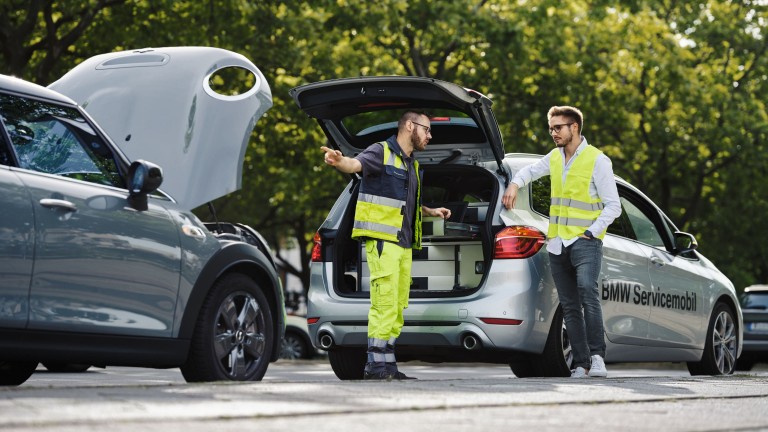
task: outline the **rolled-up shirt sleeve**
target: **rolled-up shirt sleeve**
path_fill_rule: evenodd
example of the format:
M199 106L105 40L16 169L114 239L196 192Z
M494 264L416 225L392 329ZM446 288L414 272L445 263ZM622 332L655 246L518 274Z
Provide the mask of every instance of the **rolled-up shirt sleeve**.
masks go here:
M517 172L512 181L514 183L520 188L521 188L543 176L550 174L550 163L551 153L549 153L534 163L524 167Z
M597 195L605 206L596 220L590 225L589 230L593 235L598 236L602 234L615 219L621 215L621 204L612 167L612 162L607 156L601 155L595 163L595 167L593 173L593 179Z

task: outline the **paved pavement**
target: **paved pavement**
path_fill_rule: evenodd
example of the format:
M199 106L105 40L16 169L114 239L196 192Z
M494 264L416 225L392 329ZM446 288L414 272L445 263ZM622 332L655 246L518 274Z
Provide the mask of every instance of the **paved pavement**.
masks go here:
M329 431L382 431L382 423L399 432L412 431L533 430L648 431L768 430L768 370L723 377L690 377L682 367L662 368L651 365L621 366L609 365L610 378L578 380L564 378L516 379L505 366L481 365L440 366L405 363L402 369L421 379L407 382L337 381L325 361L303 362L279 362L272 365L262 383L185 384L177 370L162 371L126 368L93 369L83 374L57 374L41 371L21 387L0 389L0 431L137 431L187 432L229 430L287 431L294 430Z

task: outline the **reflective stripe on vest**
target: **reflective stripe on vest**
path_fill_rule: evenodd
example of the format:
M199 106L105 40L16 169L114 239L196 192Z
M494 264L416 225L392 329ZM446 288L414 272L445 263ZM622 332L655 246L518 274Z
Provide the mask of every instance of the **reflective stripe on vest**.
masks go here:
M549 238L560 237L566 240L579 236L598 218L605 205L598 199L590 196L589 189L596 160L603 152L588 144L573 161L564 181L563 176L564 165L562 153L557 149L553 150L550 157L551 198L549 230L547 234ZM605 235L604 231L596 237L603 239Z
M373 238L398 243L400 234L404 220L404 213L406 205L406 200L405 192L399 197L377 195L368 191L370 185L366 184L367 178L363 176L363 184L357 200L352 235L352 239ZM401 173L407 170L407 166L400 156L391 150L387 142L377 143L383 146L383 156L384 168L382 174L378 181L394 182L396 187L390 189L406 191L408 175L396 179L394 175L387 175L387 166L393 167L396 171ZM419 249L421 242L421 211L416 211L413 248ZM420 181L418 173L418 162L414 160L414 169L416 173L418 187L416 205L419 206L419 197ZM402 188L397 186L404 183Z
M576 200L571 198L554 198L554 196L551 200L551 205L560 205L568 207L573 207L582 210L602 210L605 206L602 202L592 203L585 202Z

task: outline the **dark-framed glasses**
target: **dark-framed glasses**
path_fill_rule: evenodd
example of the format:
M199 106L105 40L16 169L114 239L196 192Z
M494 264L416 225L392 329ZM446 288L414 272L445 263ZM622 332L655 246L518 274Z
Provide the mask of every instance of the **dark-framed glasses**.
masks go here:
M559 133L562 127L567 126L574 124L574 122L568 122L570 123L558 124L554 125L548 128L549 132L549 134L558 133Z
M412 120L411 121L412 123L425 128L427 134L430 134L431 132L431 127L418 123Z

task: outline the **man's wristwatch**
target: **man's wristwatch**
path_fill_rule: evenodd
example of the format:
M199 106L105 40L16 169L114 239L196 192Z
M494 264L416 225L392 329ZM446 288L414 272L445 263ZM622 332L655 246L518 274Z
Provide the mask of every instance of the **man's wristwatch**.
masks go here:
M591 232L592 231L586 230L584 233L585 236L592 240L594 240L595 237L594 236Z

